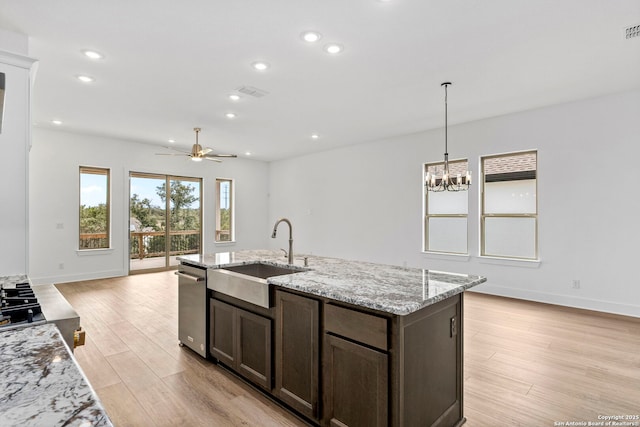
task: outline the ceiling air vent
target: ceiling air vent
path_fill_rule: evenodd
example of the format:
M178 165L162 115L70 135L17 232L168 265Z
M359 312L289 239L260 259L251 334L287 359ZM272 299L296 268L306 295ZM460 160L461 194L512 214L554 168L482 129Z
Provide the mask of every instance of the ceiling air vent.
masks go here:
M640 36L640 24L632 26L630 26L625 28L624 33L625 39L629 39L634 38Z
M258 88L250 86L242 86L237 88L237 91L244 94L255 97L259 98L264 96L268 94L268 92Z

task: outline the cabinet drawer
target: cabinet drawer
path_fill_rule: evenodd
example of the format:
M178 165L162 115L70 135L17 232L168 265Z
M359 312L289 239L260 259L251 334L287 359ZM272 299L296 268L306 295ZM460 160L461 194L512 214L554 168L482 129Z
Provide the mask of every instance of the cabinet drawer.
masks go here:
M387 318L380 317L341 307L330 304L326 304L324 313L325 323L325 331L333 333L377 348L383 350L387 351Z

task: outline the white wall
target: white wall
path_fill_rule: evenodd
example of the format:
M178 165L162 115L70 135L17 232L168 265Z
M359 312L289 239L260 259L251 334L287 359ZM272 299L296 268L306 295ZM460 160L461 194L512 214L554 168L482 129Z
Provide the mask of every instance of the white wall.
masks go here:
M266 246L270 231L267 221L268 163L238 158L226 160L222 163L206 162L195 163L186 158L170 156L155 156L156 152L163 152L163 148L127 141L83 135L39 128L33 130L33 146L30 153L30 278L37 283L51 282L55 283L125 275L128 274L128 178L131 171L203 178L204 252L214 252L261 248ZM112 197L111 211L112 250L78 252L79 170L80 165L110 168ZM214 244L215 216L215 178L232 178L235 184L236 243Z
M294 251L487 276L488 282L474 289L484 292L604 311L640 316L640 287L637 283L635 267L638 256L640 197L636 197L640 126L640 90L452 126L449 130L449 150L451 159L467 157L476 183L469 192L469 257L442 256L422 253L422 163L442 160L444 142L442 129L338 149L271 163L270 169L269 223L281 216L291 218L294 228ZM540 263L498 261L479 257L479 156L530 149L538 149L539 249ZM286 241L280 234L277 241L269 241L271 247L285 247ZM572 289L573 279L580 280L581 289ZM450 105L450 116L455 117L455 107Z
M26 56L27 37L0 30L0 72L5 74L5 87L4 114L0 136L0 276L26 273L28 269L28 220L28 152L30 136L30 92L32 76L31 71L34 61Z

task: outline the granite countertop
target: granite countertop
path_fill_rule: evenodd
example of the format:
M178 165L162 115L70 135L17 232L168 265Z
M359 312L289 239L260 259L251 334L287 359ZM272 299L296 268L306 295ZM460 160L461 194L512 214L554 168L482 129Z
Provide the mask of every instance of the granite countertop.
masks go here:
M266 281L270 284L397 315L406 315L460 293L487 280L483 277L471 275L402 267L316 256L307 256L309 264L305 271L293 274L271 277ZM287 266L287 262L281 251L259 250L189 255L177 257L184 263L207 268L218 268L259 262L281 266ZM296 255L295 266L303 269L303 255Z
M31 283L27 275L21 274L23 275L0 276L0 285L5 288L15 288L16 283Z
M56 325L46 324L13 330L0 330L0 391L0 424L14 426L112 426L109 419L88 382L64 343Z

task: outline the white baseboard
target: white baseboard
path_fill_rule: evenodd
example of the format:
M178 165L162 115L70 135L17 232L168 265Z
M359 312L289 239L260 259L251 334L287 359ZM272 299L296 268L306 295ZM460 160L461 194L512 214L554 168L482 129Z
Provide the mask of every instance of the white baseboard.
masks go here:
M126 276L128 272L120 270L107 270L103 271L95 271L88 273L84 273L68 275L50 276L39 277L28 275L33 284L53 284L73 282L116 277Z
M557 305L602 312L640 318L640 306L636 305L627 304L583 298L572 296L543 293L534 291L519 289L515 289L485 283L469 290L475 292L526 300Z

